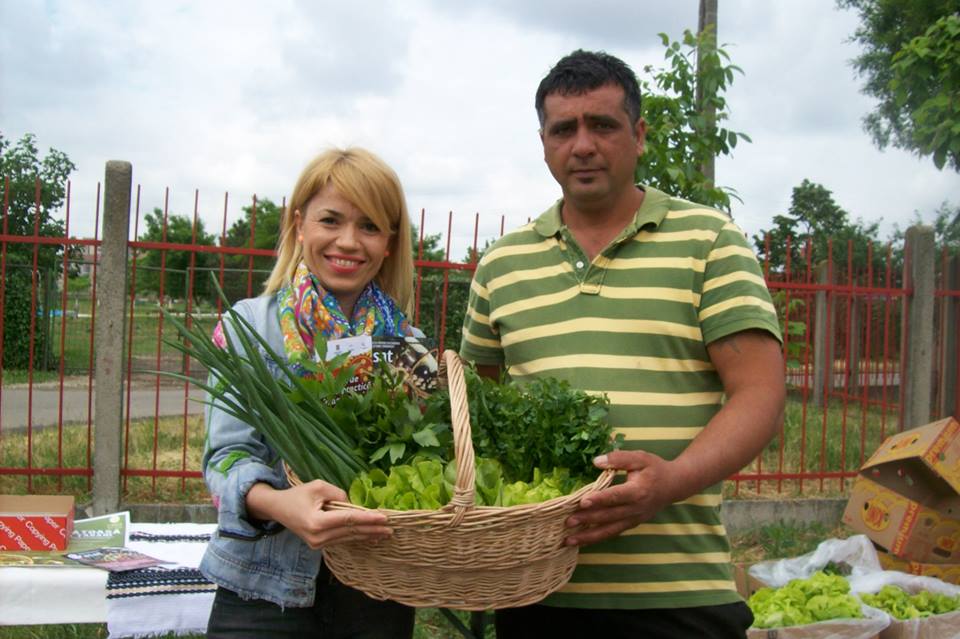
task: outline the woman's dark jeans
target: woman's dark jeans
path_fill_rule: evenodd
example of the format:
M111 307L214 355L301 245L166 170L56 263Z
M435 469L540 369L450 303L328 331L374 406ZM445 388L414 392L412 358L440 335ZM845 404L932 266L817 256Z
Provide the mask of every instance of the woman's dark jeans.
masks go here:
M342 584L332 576L324 564L317 579L317 589L314 606L306 608L282 607L260 599L243 600L235 593L222 587L217 589L208 625L207 637L211 639L319 638L326 639L408 639L412 636L415 619L415 609L390 601L378 601Z

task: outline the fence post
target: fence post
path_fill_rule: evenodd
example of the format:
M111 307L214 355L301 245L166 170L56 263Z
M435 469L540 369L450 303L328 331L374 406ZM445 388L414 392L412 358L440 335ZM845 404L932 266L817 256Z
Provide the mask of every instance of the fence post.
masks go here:
M120 506L120 484L122 427L124 355L126 340L124 305L127 285L127 254L131 200L132 164L124 161L107 161L105 174L103 231L97 276L97 305L94 348L96 353L95 366L95 413L93 499L92 507L94 516L117 511Z
M812 401L816 407L824 407L827 402L825 388L828 383L832 390L834 381L833 368L833 333L835 326L830 325L832 317L832 296L829 291L821 290L816 292L815 301L815 311L813 335L816 342L814 346L814 368ZM831 284L828 262L824 261L817 265L817 283L822 284Z
M904 314L908 322L908 334L903 346L901 361L900 380L903 387L903 421L901 428L905 430L927 424L931 416L934 328L933 324L935 295L935 241L933 228L925 225L915 225L906 230L907 249L910 259L905 275L907 279L907 287L912 289L912 294L904 298L905 309Z
M958 354L958 336L957 327L960 320L960 298L944 296L941 302L941 330L944 336L942 348L944 368L940 377L940 396L939 417L946 417L952 414L960 419L960 407L958 393L960 382L960 364ZM954 255L949 258L943 278L943 290L956 292L960 290L960 255Z

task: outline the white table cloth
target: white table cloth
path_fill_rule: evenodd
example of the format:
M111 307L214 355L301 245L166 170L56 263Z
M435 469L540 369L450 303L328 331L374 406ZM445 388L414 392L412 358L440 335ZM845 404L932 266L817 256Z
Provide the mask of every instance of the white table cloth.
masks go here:
M145 635L160 632L203 632L213 599L212 586L207 592L133 597L107 600L108 572L97 568L77 567L0 567L0 625L18 625L80 623L107 623L111 638ZM173 562L169 567L196 568L207 544L196 539L215 530L215 524L158 524L132 523L129 530L132 538L125 546L157 558ZM160 535L160 539L137 540L137 533ZM178 538L193 537L186 543Z

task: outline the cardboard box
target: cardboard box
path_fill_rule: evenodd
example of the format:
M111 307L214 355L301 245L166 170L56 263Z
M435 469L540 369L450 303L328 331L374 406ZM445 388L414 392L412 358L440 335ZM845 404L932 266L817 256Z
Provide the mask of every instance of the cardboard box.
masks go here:
M884 570L893 570L919 576L933 577L949 583L960 585L960 563L951 564L947 563L940 564L916 562L902 559L878 549L877 555Z
M74 498L70 496L50 496L30 495L24 496L0 495L0 550L37 550L44 551L65 550L73 530L74 510Z
M853 487L843 518L844 523L858 532L864 533L878 545L900 559L927 564L943 564L960 563L960 423L951 417L889 437L862 467Z
M748 570L752 563L748 562L733 563L733 569L734 579L738 593L746 600L756 591L766 586L763 582L750 575Z

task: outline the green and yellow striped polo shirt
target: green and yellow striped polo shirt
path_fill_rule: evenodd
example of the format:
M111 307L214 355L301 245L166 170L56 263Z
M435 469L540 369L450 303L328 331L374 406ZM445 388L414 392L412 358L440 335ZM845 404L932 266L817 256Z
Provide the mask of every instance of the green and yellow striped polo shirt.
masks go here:
M742 231L723 213L646 188L646 196L632 223L590 263L561 220L559 201L532 223L502 237L481 258L472 285L461 347L462 357L479 364L501 364L516 381L543 375L561 378L588 392L607 394L611 402L610 421L625 437L625 450L642 449L673 460L720 409L724 389L705 348L710 342L742 330L762 328L780 339L777 317L759 267ZM610 540L581 549L577 568L569 584L545 600L544 604L586 608L658 608L723 604L739 600L732 580L728 540L719 516L722 486L718 485L661 511L655 518Z

